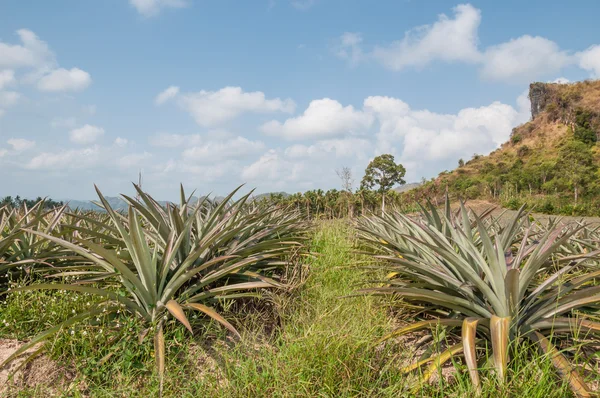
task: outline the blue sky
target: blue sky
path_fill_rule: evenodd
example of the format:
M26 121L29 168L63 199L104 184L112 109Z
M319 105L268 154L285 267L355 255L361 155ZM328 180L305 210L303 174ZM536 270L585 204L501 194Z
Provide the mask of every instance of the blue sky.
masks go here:
M565 2L518 1L454 3L445 1L287 0L135 0L71 1L3 0L0 9L0 194L82 199L94 198L94 182L108 195L131 191L130 184L142 170L145 189L162 199L175 199L179 182L202 193L223 194L244 182L261 192L340 188L335 168L351 166L357 186L368 161L380 153L392 153L407 169L407 180L416 181L454 167L458 159L493 150L508 138L512 128L530 118L526 91L531 81L578 80L600 76L600 38L595 28L600 5L597 1L579 1L575 7Z

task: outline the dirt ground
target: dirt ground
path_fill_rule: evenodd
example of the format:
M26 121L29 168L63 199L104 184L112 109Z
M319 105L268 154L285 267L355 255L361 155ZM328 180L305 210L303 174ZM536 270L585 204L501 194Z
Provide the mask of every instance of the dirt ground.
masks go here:
M28 360L42 345L36 345L11 363L6 367L0 369L0 396L5 397L11 396L22 388L43 386L48 388L50 393L54 387L59 386L73 378L71 372L60 367L47 357L43 355L35 356L32 360ZM16 340L0 339L0 363L4 361L24 344Z

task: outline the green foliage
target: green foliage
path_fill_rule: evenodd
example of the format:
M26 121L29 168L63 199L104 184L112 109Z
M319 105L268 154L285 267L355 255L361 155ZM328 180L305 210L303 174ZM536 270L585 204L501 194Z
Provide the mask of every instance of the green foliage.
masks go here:
M510 139L513 144L516 144L522 141L522 137L521 134L515 133L513 134L512 134Z
M164 321L174 318L192 332L186 312L197 312L218 322L238 336L237 330L215 308L223 301L257 296L259 289L283 287L274 271L287 265L290 258L301 246L300 224L298 214L267 207L247 205L249 194L235 201L231 200L237 189L218 204L205 199L193 204L181 188L181 202L179 206L170 205L165 209L136 185L141 202L125 196L130 206L126 215L114 211L98 189L100 204L107 213L108 221L102 215L96 220L91 215L73 214L78 222L64 226L78 234L57 234L51 229L29 229L31 223L25 224L23 231L38 238L41 244L48 242L67 251L60 254L68 261L54 262L45 254L34 254L28 261L50 266L35 271L51 278L66 278L70 283L36 283L11 289L10 294L34 290L53 290L85 293L101 298L83 312L61 322L41 333L6 359L0 367L9 362L38 342L46 340L61 330L102 314L110 314L125 311L140 321L144 328L141 339L147 334L153 335L158 374L162 381L165 365ZM59 217L52 225L60 223Z
M593 314L600 309L600 287L595 285L600 251L571 253L571 239L583 230L583 225L567 226L551 223L545 229L529 225L529 219L522 209L503 225L467 212L464 206L454 215L447 201L445 213L441 213L431 204L429 210L424 209L420 221L396 213L360 220L360 236L365 247L370 247L377 258L385 261L384 267L398 276L361 292L366 294L391 295L420 307L421 320L400 328L385 336L384 340L421 330L443 328L442 336L452 334L455 329L461 330L461 338L440 352L434 346L442 342L434 336L432 347L420 362L406 368L407 372L428 365L423 374L424 381L454 355L462 352L475 390L482 389L478 370L486 364L487 356L477 355L477 347L491 347L493 363L501 386L507 379L509 353L517 356L515 349L525 342L552 358L557 371L577 396L590 397L592 392L576 369L558 349L570 343L572 335L583 334L589 337L600 337L600 323L593 321Z
M400 164L396 164L394 161L394 156L389 154L384 154L374 158L367 167L365 171L365 175L361 182L361 189L367 189L371 190L375 188L380 193L384 193L390 190L395 184L404 184L405 182L403 178L406 172L405 168Z
M519 147L517 151L517 156L522 157L526 156L531 152L530 148L527 145L523 145Z
M38 204L38 203L42 203L43 209L47 210L57 208L62 206L65 204L61 201L62 202L55 201L49 198L44 199L40 197L34 200L32 199L22 199L18 194L16 197L8 196L0 199L0 207L7 206L14 208L19 208L23 207L30 208Z

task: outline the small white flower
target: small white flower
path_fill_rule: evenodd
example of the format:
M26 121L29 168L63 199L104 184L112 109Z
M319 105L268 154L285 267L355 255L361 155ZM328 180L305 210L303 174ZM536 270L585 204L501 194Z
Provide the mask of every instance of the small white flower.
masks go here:
M74 329L73 331L72 329L70 332L71 335L74 335L75 333Z

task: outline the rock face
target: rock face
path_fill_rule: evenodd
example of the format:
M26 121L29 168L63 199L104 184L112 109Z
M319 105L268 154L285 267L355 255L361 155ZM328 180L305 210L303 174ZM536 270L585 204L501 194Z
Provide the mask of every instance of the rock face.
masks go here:
M533 119L540 113L545 109L550 100L550 92L548 84L542 83L531 83L529 91L529 97L531 104L531 114Z

